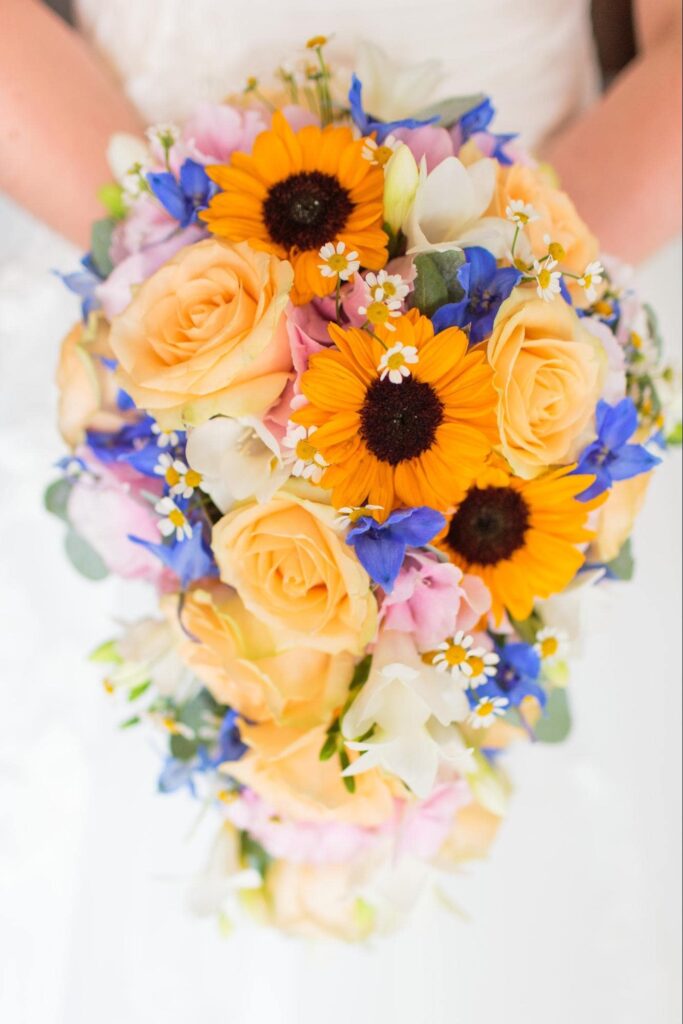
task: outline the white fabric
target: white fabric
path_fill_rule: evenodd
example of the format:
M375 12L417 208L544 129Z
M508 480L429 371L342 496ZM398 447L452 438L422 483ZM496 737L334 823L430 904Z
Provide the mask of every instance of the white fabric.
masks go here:
M598 1024L678 1021L679 782L680 461L677 456L657 475L634 539L640 566L636 585L613 589L610 610L597 620L571 680L576 727L569 744L518 750L509 761L518 793L489 863L473 867L451 886L469 922L427 902L404 932L367 950L302 944L252 929L222 941L210 923L186 916L181 881L202 862L210 828L186 842L197 809L181 796L162 798L153 793L157 758L136 733L117 733L115 715L84 656L89 647L115 632L114 617L133 615L144 594L124 583L87 584L68 568L61 549L62 526L41 512L41 494L61 449L54 426L56 341L77 316L76 302L47 271L74 267L78 253L5 201L0 200L0 1018L10 1024L175 1024L206 1020L245 1024L340 1024L349 1020L447 1024ZM349 23L361 34L380 36L400 57L433 54L451 58L445 91L491 89L507 127L521 127L537 139L582 104L594 81L584 0L468 0L318 4L254 0L243 6L224 0L80 0L82 24L122 74L130 93L150 118L169 117L203 95L220 95L250 70L253 56L263 68L286 53L290 42ZM658 310L670 351L680 348L680 245L676 242L641 270L642 286Z

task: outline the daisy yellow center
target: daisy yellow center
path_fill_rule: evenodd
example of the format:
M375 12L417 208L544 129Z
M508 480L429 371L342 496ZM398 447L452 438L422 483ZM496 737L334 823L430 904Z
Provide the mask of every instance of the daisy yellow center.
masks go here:
M452 643L444 653L444 658L449 666L454 667L463 663L467 658L467 652L462 646Z
M179 509L175 508L169 512L168 520L177 528L181 528L185 525L186 519L184 513Z
M476 488L470 490L453 517L449 526L447 537L448 546L471 564L494 565L509 558L524 545L526 533L530 524L530 510L524 498L517 490L507 487Z
M345 271L348 266L348 261L345 255L336 253L327 259L327 263L331 270L337 273Z
M373 156L376 163L381 166L385 166L393 154L393 150L390 146L380 145L374 150Z
M558 262L564 259L566 255L566 252L564 248L560 243L556 242L551 242L548 248L549 253L553 259L557 260Z
M387 357L387 367L390 369L399 369L403 366L405 361L403 352L399 351Z
M593 275L589 274L585 274L584 277L584 288L588 288L592 285Z
M476 713L479 717L484 718L494 713L495 707L492 701L486 700L481 703L476 709Z
M176 469L172 466L169 466L165 472L165 480L168 486L172 487L176 485L180 481L180 476Z
M470 667L475 678L479 676L484 672L485 664L482 658L476 655L468 657L467 662Z
M305 462L313 461L315 457L317 450L311 442L306 439L302 439L298 441L295 449L297 458Z
M550 284L552 279L551 273L546 267L540 270L538 277L538 282L541 288L544 289L548 288Z
M391 299L396 295L396 288L393 282L387 280L380 285L382 289L385 297Z
M188 487L195 488L199 486L202 480L202 475L195 470L189 469L185 475L185 481Z
M318 171L307 171L294 174L272 185L263 205L263 219L269 235L273 241L289 250L318 250L328 241L337 237L344 228L354 208L348 192L340 183L336 176Z
M404 461L416 458L431 447L444 415L443 404L430 384L409 375L399 388L387 378L383 380L375 379L368 389L361 410L361 436L369 451L379 460L395 466Z
M596 313L602 316L610 316L613 311L611 304L607 300L603 300L596 302L594 308Z
M557 654L559 647L557 638L553 637L547 637L541 641L541 657L546 658L551 657Z
M529 220L529 216L525 213L519 210L516 214L516 218L518 222L522 225L526 225Z
M390 319L390 310L383 302L375 301L367 308L366 316L368 321L375 326L384 324Z

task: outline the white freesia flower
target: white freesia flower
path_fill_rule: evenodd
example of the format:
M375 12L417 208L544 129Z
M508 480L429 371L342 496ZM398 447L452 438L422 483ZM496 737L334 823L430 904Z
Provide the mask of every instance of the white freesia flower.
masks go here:
M489 207L495 186L497 164L491 159L482 159L467 168L457 157L448 157L428 174L424 157L420 164L419 181L412 206L403 226L408 242L408 253L414 253L476 245L484 247L499 259L511 246L515 227L512 223L496 217L484 217L485 210Z
M384 219L394 233L397 233L407 219L413 203L420 178L418 166L409 147L402 143L397 148L387 163L385 170L384 201Z
M441 762L445 760L458 770L467 770L467 752L454 722L463 721L469 713L469 705L461 683L423 663L409 637L405 634L388 631L380 639L371 676L344 717L341 727L347 747L362 754L343 773L350 777L378 766L402 779L419 798L426 798L434 787ZM373 734L359 741L371 729Z
M117 644L118 652L123 660L123 665L110 674L109 680L115 688L121 681L130 686L150 679L156 690L164 696L177 697L190 691L194 685L194 678L178 654L177 636L169 620L149 617L127 625Z
M190 911L199 916L208 916L231 911L233 902L240 890L261 888L262 880L257 870L242 866L239 848L239 833L232 824L224 822L210 850L208 861L204 869L195 876L187 892L187 900Z
M363 86L363 105L365 110L371 112L374 117L386 121L397 120L413 115L432 101L434 91L442 76L441 62L431 60L407 65L404 61L395 61L383 50L371 42L362 42L357 50L356 71Z
M201 476L201 488L209 495L220 511L225 512L237 501L253 497L262 502L267 501L287 477L288 471L283 465L279 445L272 433L255 417L232 418L226 417L215 417L188 432L186 452L187 463Z

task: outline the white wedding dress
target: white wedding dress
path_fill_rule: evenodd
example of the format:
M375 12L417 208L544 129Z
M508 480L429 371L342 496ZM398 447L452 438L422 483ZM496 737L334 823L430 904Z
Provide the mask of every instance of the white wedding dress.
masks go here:
M678 632L680 461L676 455L657 475L634 538L640 567L636 585L613 589L603 627L595 623L572 675L575 733L565 746L519 749L508 760L518 791L489 863L470 868L453 887L464 915L455 915L428 899L405 930L366 949L308 945L250 928L223 939L211 921L190 918L183 904L183 883L202 862L210 831L205 824L188 840L197 809L182 796L157 797L153 791L158 758L137 735L114 728L122 715L112 709L85 659L87 649L116 631L111 619L131 615L131 584L86 584L69 569L61 549L62 526L41 511L41 493L60 454L52 380L58 340L78 315L75 301L48 271L74 267L76 251L0 197L0 551L0 715L0 1019L9 1024L168 1024L209 1020L239 1024L340 1024L349 1020L422 1024L598 1024L678 1021L676 973L679 954L677 919L679 693ZM501 130L520 129L529 143L537 142L588 103L598 88L586 0L308 0L79 0L79 26L117 73L130 96L150 121L181 115L200 97L219 97L240 86L247 74L268 71L311 34L332 32L341 52L352 53L354 37L372 38L402 62L437 57L445 63L441 94L487 90L499 109ZM641 286L658 310L671 353L680 347L680 244L673 244L640 270Z

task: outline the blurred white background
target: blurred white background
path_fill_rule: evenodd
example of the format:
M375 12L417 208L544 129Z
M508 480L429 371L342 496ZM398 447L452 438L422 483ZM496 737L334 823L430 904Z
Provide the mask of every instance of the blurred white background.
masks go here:
M681 462L676 453L657 474L635 533L636 583L614 587L597 611L570 686L576 727L565 746L517 749L509 761L517 793L490 860L470 869L449 888L464 912L459 918L427 899L405 931L364 948L305 944L251 928L223 939L212 921L188 917L182 886L204 860L209 832L186 840L196 811L185 796L156 796L157 757L136 734L116 731L117 714L85 659L88 648L114 633L113 615L131 614L131 585L89 584L71 571L62 552L62 526L42 512L41 495L62 449L45 411L54 407L53 369L57 339L78 315L49 269L73 267L77 253L0 200L0 780L0 1019L7 1024L175 1024L206 1019L241 1024L341 1024L353 1020L445 1024L603 1024L677 1023L680 1019L678 972L680 957L680 563ZM670 352L680 352L680 244L661 252L640 274L642 290L659 310Z

